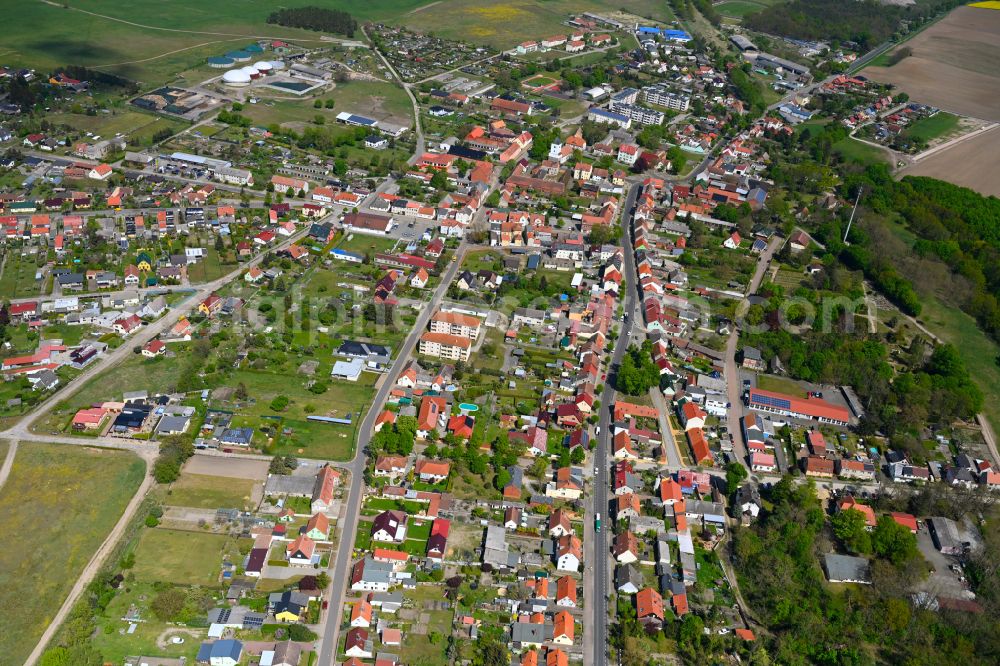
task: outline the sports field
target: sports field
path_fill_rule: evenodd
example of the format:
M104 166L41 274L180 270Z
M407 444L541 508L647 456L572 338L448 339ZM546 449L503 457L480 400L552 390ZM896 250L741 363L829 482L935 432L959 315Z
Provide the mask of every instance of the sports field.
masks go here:
M715 5L715 9L723 16L737 18L741 19L748 14L756 12L766 8L770 3L758 2L754 0L731 0Z
M910 95L913 100L932 105L956 114L992 121L1000 121L1000 95L996 94L1000 86L1000 11L968 6L956 8L945 18L931 26L906 43L913 53L892 67L868 67L863 70L863 74L874 80L893 84Z
M65 445L22 443L18 449L10 476L0 492L0 528L11 537L0 551L0 614L5 628L0 634L0 662L12 664L22 664L60 606L82 570L118 520L142 480L145 466L139 458L127 452L100 451Z

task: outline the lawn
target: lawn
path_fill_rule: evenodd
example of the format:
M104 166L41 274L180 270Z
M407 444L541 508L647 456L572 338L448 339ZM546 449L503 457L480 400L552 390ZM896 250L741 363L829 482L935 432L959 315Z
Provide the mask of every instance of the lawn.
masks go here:
M115 524L143 478L145 467L141 460L130 453L102 451L63 445L23 443L18 450L10 476L0 492L0 526L8 535L16 535L0 553L0 614L4 619L4 631L0 633L0 649L6 663L23 663L68 593L79 574Z
M995 407L1000 404L1000 367L993 360L1000 356L1000 347L986 336L978 327L974 319L956 307L947 306L934 296L925 296L922 300L922 312L918 320L932 332L943 340L956 346L966 365L973 380L984 393L984 413L991 424L995 433L1000 434L1000 415Z
M864 143L849 137L833 144L834 151L841 155L842 158L849 162L859 163L865 165L873 164L881 162L886 162L886 156L885 152L878 148Z
M164 502L169 505L211 509L222 508L235 508L244 509L249 502L254 482L253 480L184 473L179 479L170 486L169 493Z
M134 573L137 580L145 582L164 582L182 585L196 585L215 587L219 585L218 575L220 571L224 549L235 551L236 541L223 535L156 528L144 530L135 551Z
M794 380L782 377L760 374L757 378L757 388L764 390L788 394L796 396L803 396L805 391L799 383Z
M369 252L387 252L394 249L398 243L397 239L358 233L353 233L344 237L335 247L344 251L362 254Z
M958 128L959 119L956 115L942 111L934 115L917 121L904 130L906 136L916 140L929 141L944 136L953 132Z
M245 107L244 113L257 124L266 125L276 124L283 125L312 123L317 116L324 118L324 126L338 134L350 131L348 127L335 123L335 117L342 111L362 114L380 120L393 119L401 124L409 124L412 114L412 108L408 97L402 88L390 82L359 81L338 83L333 90L324 90L317 95L319 99L333 99L336 106L332 109L316 109L314 105L315 97L310 96L299 99L272 99L267 95L276 94L266 89L261 90L263 101Z
M49 118L52 125L64 125L77 131L88 132L107 138L120 134L129 137L129 144L147 141L157 131L164 128L170 128L176 131L186 126L186 123L136 111L119 111L109 113L100 113L92 116L84 114L65 113L53 114Z
M217 251L210 245L204 245L206 251L204 257L193 265L188 266L188 276L191 283L196 284L211 282L236 269L238 267L234 264L223 264Z
M237 414L253 423L262 424L265 417L281 417L281 426L292 429L290 434L282 436L274 453L292 453L312 458L345 460L353 454L356 429L372 399L375 374L363 373L357 382L330 382L326 392L316 395L305 388L305 377L290 373L278 373L250 370L238 370L227 380L229 385L244 384L255 403ZM309 414L342 418L351 413L353 422L350 426L306 421ZM270 408L270 404L279 394L289 398L289 405L280 414ZM269 425L278 425L270 420Z
M0 277L0 293L7 297L12 298L34 296L40 293L41 283L35 281L35 274L38 269L33 258L25 257L12 249L4 253L3 271Z
M106 663L121 664L127 656L153 653L161 657L186 657L189 663L194 663L201 641L207 634L207 629L196 629L201 635L197 637L189 635L187 628L176 632L186 639L182 644L176 644L166 641L163 648L157 646L156 639L172 626L157 619L150 607L157 594L152 583L133 583L115 595L104 612L98 619L99 628L92 638L92 644L100 653ZM134 604L138 608L143 621L137 624L134 633L127 633L128 624L122 619Z
M945 304L942 299L943 295L920 290L922 312L917 320L939 338L955 346L965 362L971 377L984 394L984 414L991 424L995 433L1000 434L1000 414L993 406L1000 404L1000 366L992 361L1000 356L1000 346L985 335L972 317L956 307ZM899 223L886 222L887 227L910 248L916 237ZM912 332L912 325L903 319L902 327Z

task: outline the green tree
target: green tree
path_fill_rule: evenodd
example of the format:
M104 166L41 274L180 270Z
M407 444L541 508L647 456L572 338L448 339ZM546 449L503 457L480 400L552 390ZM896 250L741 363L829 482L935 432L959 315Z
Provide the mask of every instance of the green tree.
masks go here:
M916 536L906 527L899 524L890 516L885 515L880 517L871 535L871 543L873 552L880 557L887 559L895 565L901 566L918 555Z
M732 461L726 467L726 491L731 494L735 492L741 482L747 478L748 474L747 470L742 464L737 461Z
M834 533L848 549L855 553L863 554L871 552L871 538L866 528L866 516L861 512L854 509L847 509L839 512L832 517L831 523Z

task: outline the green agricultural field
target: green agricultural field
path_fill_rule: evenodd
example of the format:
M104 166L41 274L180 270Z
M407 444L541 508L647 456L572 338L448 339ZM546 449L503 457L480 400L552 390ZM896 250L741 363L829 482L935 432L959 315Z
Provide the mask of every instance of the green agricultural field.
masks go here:
M905 136L917 140L928 141L951 134L958 129L959 117L950 113L941 111L932 116L918 120L904 130Z
M34 645L64 600L81 571L118 520L143 478L145 467L141 460L129 453L101 451L63 445L21 443L10 476L0 492L0 527L8 534L16 535L0 552L0 614L4 619L4 630L0 636L0 650L6 663L24 663Z
M231 50L257 38L281 38L311 45L320 42L318 33L265 24L266 17L274 8L273 4L256 1L222 0L207 4L191 0L174 0L166 12L159 0L136 0L126 5L112 0L88 0L79 4L72 2L62 4L39 2L23 3L18 6L17 18L5 33L0 55L5 63L15 66L29 66L49 70L68 64L96 67L141 82L145 87L166 82L177 72L202 64L207 57Z
M617 2L603 2L599 0L512 0L497 2L490 0L443 0L424 10L408 14L392 22L403 23L415 30L431 33L444 38L485 44L506 50L527 39L537 39L568 32L568 27L563 23L572 15L587 11L619 12L624 11L662 21L673 20L668 3L651 0L621 0Z
M179 506L210 509L223 508L245 508L249 503L254 484L254 480L185 473L170 486L168 493L164 500L164 504Z
M232 538L222 535L155 528L143 531L135 551L135 565L133 570L137 580L144 582L162 582L183 585L198 585L214 588L219 585L218 579L224 551L236 551L236 542Z

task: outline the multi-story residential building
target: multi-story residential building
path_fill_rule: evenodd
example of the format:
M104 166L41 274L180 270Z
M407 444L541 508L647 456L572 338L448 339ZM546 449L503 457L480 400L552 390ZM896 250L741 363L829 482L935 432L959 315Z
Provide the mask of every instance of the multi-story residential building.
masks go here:
M688 110L690 103L690 98L686 95L674 92L661 85L653 85L647 87L642 90L643 100L648 103L662 106L674 111L684 111Z
M477 317L456 312L446 312L439 310L432 316L429 327L431 332L448 334L468 338L474 340L478 337L481 330L482 321Z
M419 353L429 356L437 357L455 361L468 361L471 353L472 342L469 338L451 334L428 331L421 336L419 343Z

